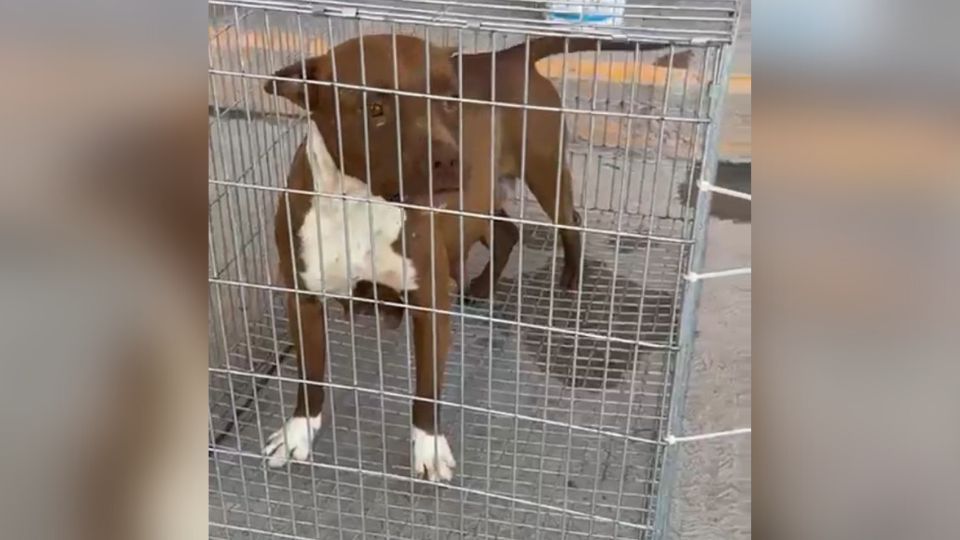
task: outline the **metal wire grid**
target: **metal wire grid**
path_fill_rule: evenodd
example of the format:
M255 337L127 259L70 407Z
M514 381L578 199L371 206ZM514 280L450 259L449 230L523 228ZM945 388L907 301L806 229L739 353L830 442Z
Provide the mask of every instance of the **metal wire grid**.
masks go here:
M313 464L268 471L258 453L264 437L292 411L297 379L273 264L272 217L294 149L303 136L303 114L260 93L261 77L305 54L321 54L323 46L363 32L385 31L375 24L221 5L211 27L211 221L210 513L212 537L496 537L539 536L638 537L651 532L659 485L664 429L676 352L681 283L690 248L692 178L703 155L709 85L716 72L718 53L713 47L696 50L686 70L667 69L664 78L645 88L643 70L652 60L644 57L629 81L600 86L596 67L592 82L567 81L567 64L559 70L572 141L568 145L569 163L587 230L584 287L580 297L556 288L550 260L556 251L555 232L529 196L516 199L509 215L524 207L523 235L492 305L458 305L443 401L446 405L443 430L450 438L459 466L451 487L439 489L409 478L409 369L404 326L392 332L363 317L348 322L335 306L327 311L331 354L327 421L314 446ZM480 50L524 38L452 29L434 37L426 28L387 23L387 32L408 33ZM621 112L620 117L584 114L594 111Z
M603 26L588 26L550 20L545 16L549 9L542 0L464 0L453 2L442 0L210 0L211 5L231 9L235 7L258 8L282 13L339 16L374 22L408 23L423 27L453 28L533 35L595 36L609 38L671 42L679 44L724 44L733 41L738 0L647 0L623 3L622 23ZM583 0L561 0L557 2L572 10L596 4Z

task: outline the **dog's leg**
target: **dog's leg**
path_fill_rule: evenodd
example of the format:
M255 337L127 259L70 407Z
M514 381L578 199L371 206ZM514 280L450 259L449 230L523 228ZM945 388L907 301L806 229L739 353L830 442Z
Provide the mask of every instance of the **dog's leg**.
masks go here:
M564 249L564 269L560 281L562 286L568 289L576 289L579 283L582 246L580 231L569 229L562 229L560 233ZM572 179L565 161L562 166L561 179L560 208L559 213L555 220L558 224L574 226L580 225L580 216L573 206Z
M297 353L298 371L303 382L298 386L297 403L293 416L286 420L284 426L269 437L263 451L271 468L285 465L291 458L302 461L307 459L315 436L321 425L325 392L322 386L314 383L323 381L326 356L324 308L316 296L287 293L287 311L289 322L289 333ZM301 335L303 350L300 351Z
M515 224L510 221L494 221L493 230L493 238L488 240L488 233L481 238L481 242L490 250L490 260L482 272L471 282L468 292L469 297L477 299L487 299L490 295L491 271L492 273L492 281L495 287L508 261L515 246L519 240L519 230ZM507 217L506 213L501 209L495 213L500 217Z
M424 474L430 481L451 480L456 463L446 437L439 432L439 404L434 403L441 396L446 361L449 350L451 328L449 314L415 309L411 313L413 317L416 367L416 397L412 406L413 469L415 475ZM438 264L446 259L443 244L439 242L434 251L434 261L437 261L436 276L432 273L429 260L417 266L421 276L419 287L411 295L414 305L421 308L433 308L448 312L451 305L447 264Z
M565 162L561 164L559 200L557 196L557 171L558 155L554 152L537 157L532 163L528 164L526 184L528 185L540 204L554 223L567 226L579 225L579 215L573 207L572 178ZM579 268L582 248L580 231L568 229L559 230L564 251L564 268L560 281L561 286L570 289L576 288L579 280Z

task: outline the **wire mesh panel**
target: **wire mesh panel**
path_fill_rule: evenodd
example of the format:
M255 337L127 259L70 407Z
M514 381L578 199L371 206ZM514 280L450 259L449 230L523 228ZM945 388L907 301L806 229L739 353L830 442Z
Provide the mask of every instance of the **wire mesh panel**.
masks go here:
M629 3L617 25L588 28L576 22L550 20L540 3L525 0L486 2L223 1L210 1L209 53L210 137L210 536L217 538L647 537L655 531L668 417L681 342L680 314L691 252L699 240L694 222L697 181L710 165L709 141L716 117L712 89L723 82L720 68L736 27L735 3L721 0ZM456 293L451 304L450 346L437 402L444 407L438 430L446 435L458 466L448 483L420 478L411 467L411 403L416 381L410 311L397 328L375 315L344 307L330 294L324 300L326 363L324 417L308 456L271 468L261 453L269 438L293 414L301 377L296 352L300 341L288 331L292 315L285 299L292 289L279 268L274 213L292 195L286 180L313 115L324 114L264 91L280 69L326 54L339 43L376 36L415 36L453 52L426 62L455 62L458 72L456 93L426 92L462 110L467 104L534 112L536 104L497 99L499 85L527 86L529 80L492 81L489 98L468 98L463 84L476 84L461 64L464 54L520 47L526 51L542 37L597 37L585 52L549 55L534 67L552 82L560 97L562 161L569 171L577 220L565 226L578 232L583 247L573 288L559 284L565 253L561 230L519 175L496 218L516 224L519 235L505 270L486 299ZM501 136L492 114L493 162L504 152L527 157L540 142ZM454 274L477 276L494 247L474 246ZM342 85L347 89L398 97L404 90ZM621 51L604 50L604 42L628 43ZM366 137L364 154L380 152ZM417 205L398 197L403 208Z

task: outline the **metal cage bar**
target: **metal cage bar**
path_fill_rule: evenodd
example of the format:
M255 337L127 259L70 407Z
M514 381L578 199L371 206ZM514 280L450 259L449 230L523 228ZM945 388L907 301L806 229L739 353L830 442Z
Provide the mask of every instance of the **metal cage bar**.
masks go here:
M702 286L702 281L698 279L687 279L686 283L680 323L680 348L677 352L673 375L673 382L666 425L666 429L661 430L661 437L671 436L679 430L675 426L683 419L697 324L697 314ZM728 47L723 47L718 52L722 59L716 63L717 72L716 82L710 89L710 115L714 121L707 126L705 158L701 167L701 182L715 183L718 164L719 124L726 96L726 87L732 64L732 49L734 42ZM656 503L656 511L653 523L655 538L664 538L669 517L672 490L677 470L678 459L678 446L670 445L664 450L661 479L661 486ZM693 224L693 243L687 269L687 273L696 274L703 270L706 247L707 226L713 194L711 189L698 189ZM738 25L740 12L736 16Z
M716 173L718 123L739 14L734 0L627 3L621 21L601 28L547 20L539 3L531 0L464 1L212 0L209 61L210 117L209 205L211 344L209 425L211 537L363 538L659 538L664 535L676 465L678 422L682 417L700 288L707 216ZM368 178L374 146L368 128L368 95L377 91L396 105L396 156L402 156L399 102L415 97L427 100L427 137L432 139L429 103L457 102L460 198L463 207L463 117L466 104L522 113L520 178L533 166L526 140L535 114L559 112L563 145L558 160L572 175L573 203L583 219L572 225L551 223L540 202L559 208L560 188L552 201L539 201L521 180L506 202L506 214L488 215L405 200L381 203L366 197L287 188L284 180L311 114L261 90L268 83L297 82L307 91L357 92L363 100L361 144ZM277 204L301 195L333 202L345 213L348 204L362 203L372 232L374 212L385 204L457 218L461 243L467 219L486 219L493 254L498 226L515 227L519 235L507 269L486 300L471 304L462 293L447 308L411 306L328 291L286 286L274 266L273 217ZM393 85L400 88L396 37L410 34L457 51L456 96L421 91L396 90L369 85L361 50L361 84L321 81L272 76L278 69L330 51L331 45L379 33L391 36ZM369 304L375 313L398 306L431 319L448 316L452 325L446 380L429 403L446 413L439 427L449 437L457 463L455 479L446 485L410 475L410 406L414 392L410 316L396 331L354 311ZM289 294L318 297L324 308L325 380L309 382L326 390L325 420L306 461L289 461L280 470L267 467L259 451L267 435L287 419L300 379L296 369L297 347L286 330L292 315L280 300ZM597 48L576 55L560 54L536 64L562 97L557 107L530 104L529 80L499 81L493 68L489 99L464 98L464 54L520 45L528 56L530 40L544 36L597 38ZM558 237L573 230L583 239L577 292L564 290L555 282L561 261ZM602 52L599 43L611 40L660 43L661 51ZM508 82L522 89L522 101L501 100L497 87ZM464 287L478 268L465 256L456 270ZM336 106L337 143L343 163L342 119ZM496 139L500 118L490 114L490 139ZM487 157L493 177L497 158L492 144ZM569 8L589 7L587 0L570 0ZM336 300L350 303L342 317ZM432 220L428 242L438 241ZM436 61L425 48L424 64Z

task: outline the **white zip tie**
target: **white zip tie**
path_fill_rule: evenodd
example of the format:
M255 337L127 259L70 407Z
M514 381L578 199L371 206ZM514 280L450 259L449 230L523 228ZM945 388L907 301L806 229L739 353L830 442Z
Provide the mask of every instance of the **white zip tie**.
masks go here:
M748 427L725 431L686 436L676 436L672 434L669 434L664 437L664 442L668 445L672 445L681 442L685 442L705 440L717 438L751 433L752 429Z
M709 191L749 201L752 201L752 194L742 192L721 187L702 180L698 182L698 187L702 190Z
M705 279L751 274L752 268L750 267L745 267L743 268L739 268L712 272L701 273L689 272L684 277L689 281L694 282Z

